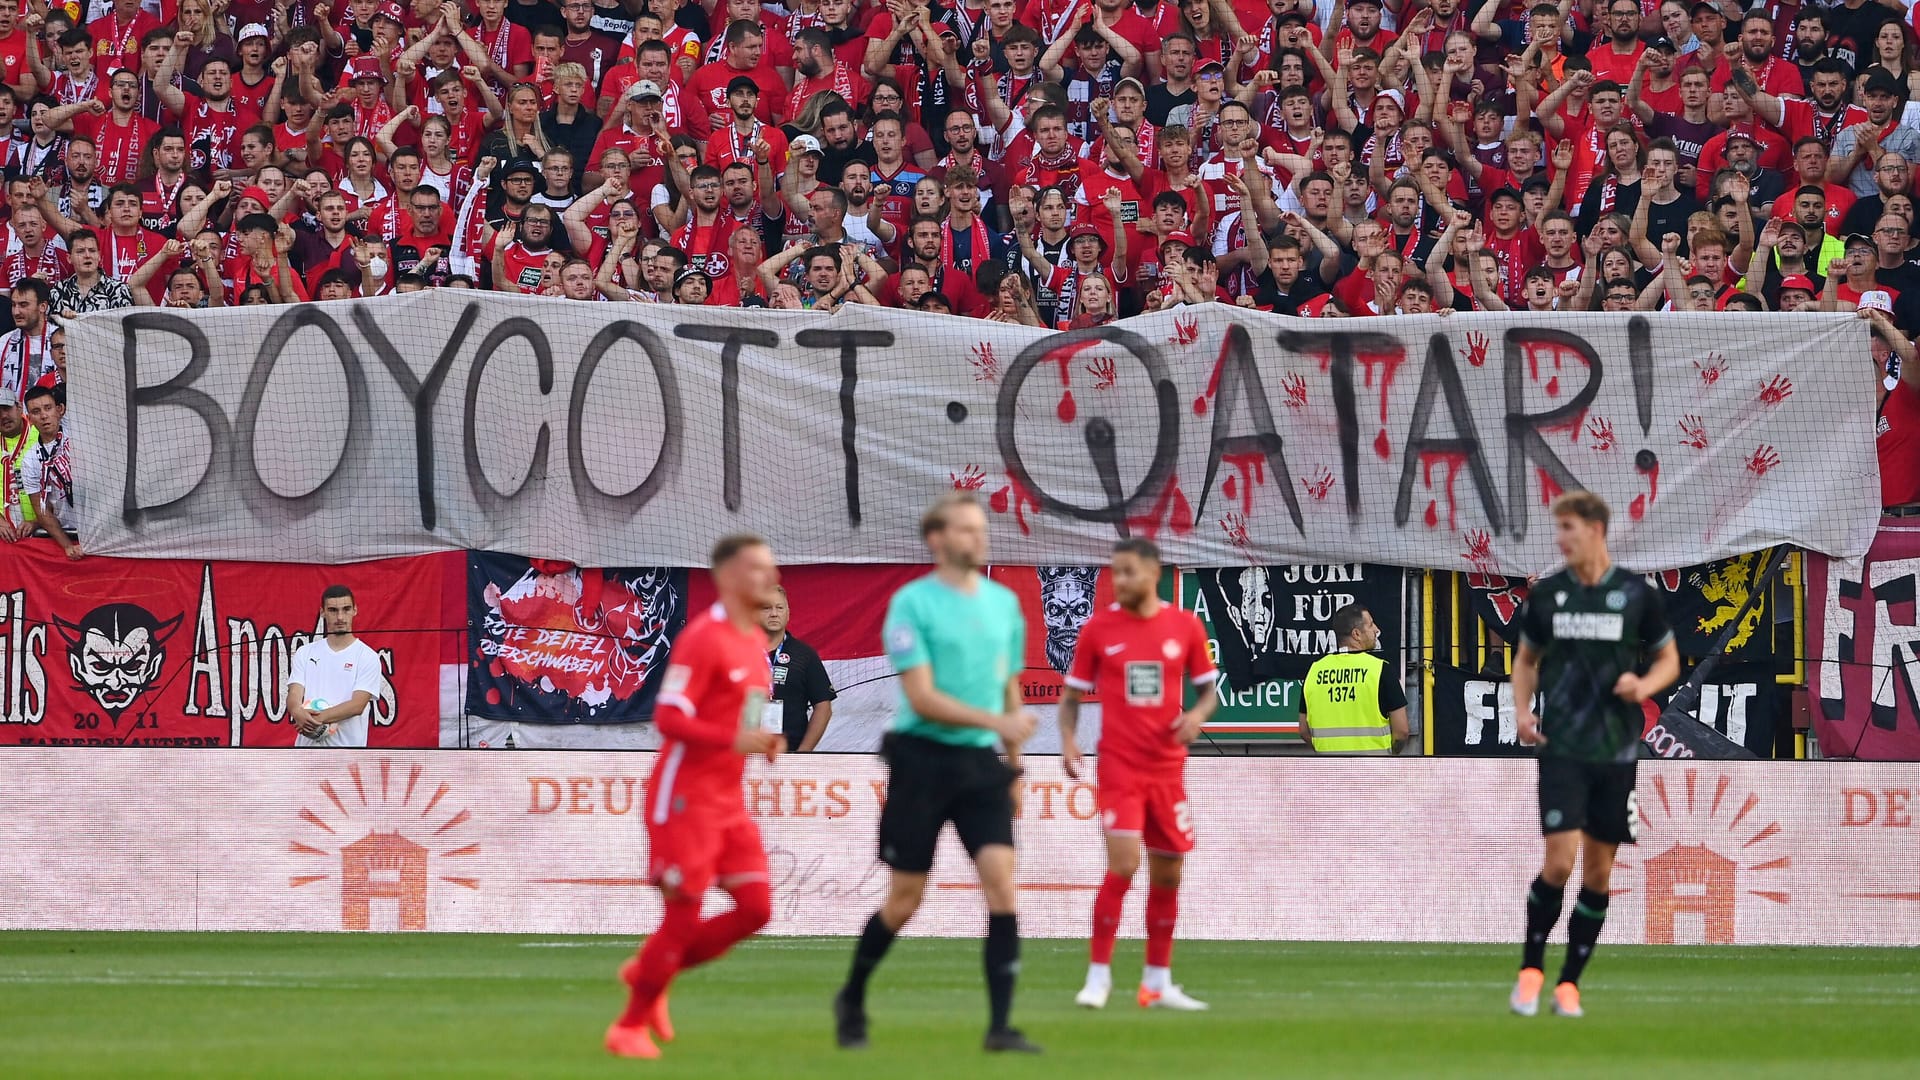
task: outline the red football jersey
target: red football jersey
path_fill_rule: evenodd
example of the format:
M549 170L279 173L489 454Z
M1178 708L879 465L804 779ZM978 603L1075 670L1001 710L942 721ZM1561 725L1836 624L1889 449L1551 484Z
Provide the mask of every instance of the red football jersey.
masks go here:
M1192 686L1209 686L1217 676L1203 625L1193 613L1164 604L1152 618L1142 618L1113 604L1094 614L1082 628L1066 684L1084 692L1097 692L1103 710L1098 751L1100 771L1109 776L1114 769L1177 773L1187 756L1187 746L1175 738L1175 727L1184 708L1184 690L1178 679L1183 672Z
M759 729L772 686L765 633L758 629L742 632L728 621L723 607L716 604L707 613L692 619L674 643L654 715L664 740L647 785L649 819L659 825L689 809L744 812L741 788L745 757L733 748L742 728Z

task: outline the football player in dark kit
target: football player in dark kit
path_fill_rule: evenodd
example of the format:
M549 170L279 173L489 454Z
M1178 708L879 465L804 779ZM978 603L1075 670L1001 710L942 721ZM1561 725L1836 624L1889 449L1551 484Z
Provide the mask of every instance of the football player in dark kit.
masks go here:
M1561 913L1565 888L1579 853L1583 876L1568 930L1568 950L1552 999L1556 1015L1582 1016L1578 981L1599 937L1608 905L1610 876L1618 845L1635 842L1640 821L1635 795L1637 752L1645 720L1641 704L1673 683L1680 672L1677 648L1655 592L1642 577L1614 566L1607 550L1608 505L1596 495L1581 490L1560 496L1552 506L1557 543L1566 567L1535 584L1519 616L1520 638L1511 680L1521 743L1539 746L1539 806L1545 843L1544 867L1529 888L1523 962L1509 1005L1518 1015L1535 1016L1544 982L1544 946ZM1541 717L1531 711L1536 687L1544 691Z

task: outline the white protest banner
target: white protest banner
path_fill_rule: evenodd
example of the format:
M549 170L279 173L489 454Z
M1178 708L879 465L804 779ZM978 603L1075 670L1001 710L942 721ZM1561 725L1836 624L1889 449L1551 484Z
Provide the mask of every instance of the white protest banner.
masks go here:
M700 565L717 533L751 528L771 537L785 562L913 562L923 557L915 521L927 502L954 488L977 490L995 511L997 563L1098 563L1119 534L1151 534L1183 565L1362 562L1524 574L1557 564L1546 506L1559 491L1586 486L1615 506L1614 555L1635 570L1687 565L1785 542L1848 558L1866 551L1878 513L1875 406L1864 323L1848 316L1783 314L1498 314L1299 321L1222 305L1185 308L1073 333L852 305L835 315L638 304L585 304L444 290L375 300L200 312L120 311L83 317L69 331L82 531L90 550L121 555L334 562L466 546L601 566Z

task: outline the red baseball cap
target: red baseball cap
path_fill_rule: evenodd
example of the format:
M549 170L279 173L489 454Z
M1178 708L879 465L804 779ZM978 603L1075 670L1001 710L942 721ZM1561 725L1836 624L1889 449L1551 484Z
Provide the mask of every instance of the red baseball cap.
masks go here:
M1100 241L1103 255L1109 246L1103 234L1093 225L1089 222L1082 222L1074 225L1069 231L1067 239L1070 243L1081 238L1090 237Z
M1789 289L1798 289L1812 294L1818 291L1807 276L1799 274L1785 276L1780 287L1782 291Z

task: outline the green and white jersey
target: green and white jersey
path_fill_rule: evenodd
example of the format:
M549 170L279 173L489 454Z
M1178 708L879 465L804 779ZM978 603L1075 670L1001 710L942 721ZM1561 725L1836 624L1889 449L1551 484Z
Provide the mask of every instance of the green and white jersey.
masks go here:
M1657 595L1641 577L1612 566L1597 585L1585 586L1567 569L1539 581L1531 591L1518 620L1522 641L1539 653L1539 689L1543 697L1540 719L1546 742L1541 755L1593 762L1627 762L1635 759L1644 724L1642 708L1615 695L1613 686L1624 672L1642 673L1653 657L1673 636Z

